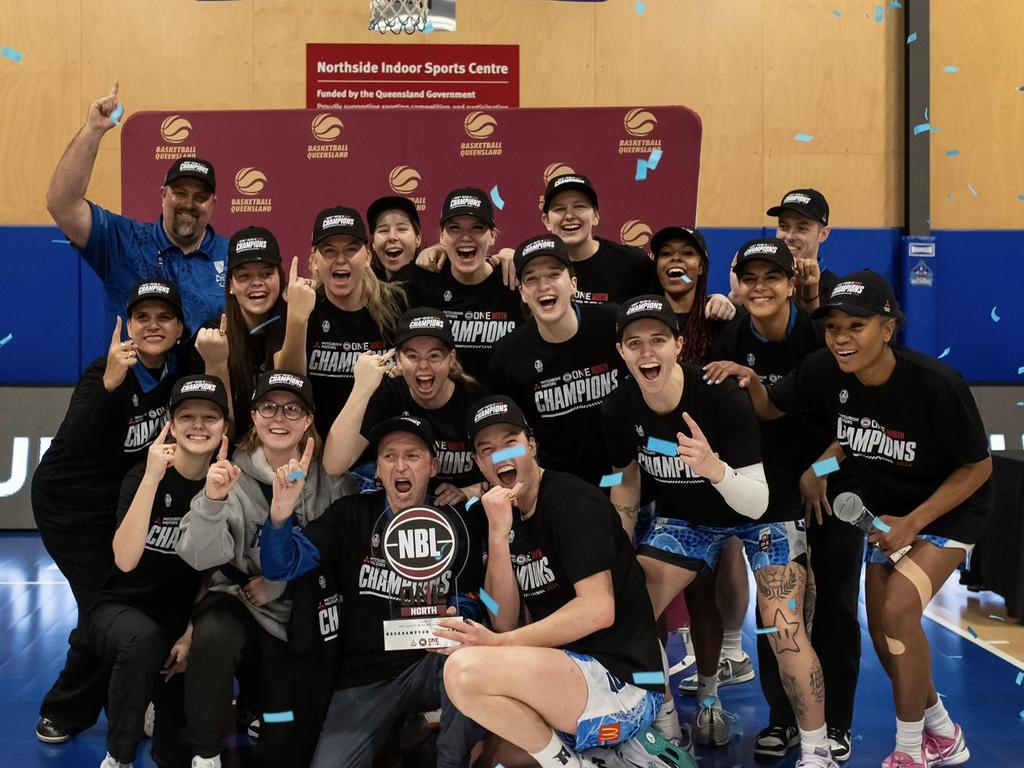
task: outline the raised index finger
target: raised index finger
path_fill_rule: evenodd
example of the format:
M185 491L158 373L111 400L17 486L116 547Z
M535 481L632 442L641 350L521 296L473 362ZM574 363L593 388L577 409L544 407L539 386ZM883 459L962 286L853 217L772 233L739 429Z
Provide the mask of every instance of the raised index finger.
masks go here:
M169 431L170 421L165 421L162 429L158 436L154 441L154 445L162 445L165 441L166 438Z
M118 315L115 319L115 325L113 331L111 342L111 346L119 345L121 343L122 325L121 317Z
M701 440L706 442L706 439L696 422L691 418L688 412L683 412L682 417L684 421L690 429L692 437L695 439Z
M119 89L119 80L115 79L110 92L109 97L116 99Z
M303 455L300 461L300 466L304 472L308 472L309 467L313 455L315 443L313 438L311 437L307 439L307 440Z
M294 257L291 261L289 282L294 283L298 280L298 257Z
M226 460L228 452L228 439L226 435L223 435L220 449L218 453L218 461Z

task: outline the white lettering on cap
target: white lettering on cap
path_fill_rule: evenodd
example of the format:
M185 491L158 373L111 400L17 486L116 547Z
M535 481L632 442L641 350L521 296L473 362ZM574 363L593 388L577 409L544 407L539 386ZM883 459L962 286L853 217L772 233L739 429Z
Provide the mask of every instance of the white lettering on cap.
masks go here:
M423 422L419 418L412 416L407 415L399 417L401 421L407 422L414 425L418 427L421 426Z
M239 253L255 250L268 250L268 242L266 238L258 237L250 237L238 241L234 252Z
M209 175L210 171L209 167L202 163L195 161L183 161L179 166L179 172L191 171L201 173L205 175Z
M633 304L626 310L626 315L629 316L638 312L647 311L662 311L664 308L664 302L657 299L644 299Z
M757 243L747 248L742 255L745 257L754 254L767 254L778 255L778 245L771 243Z
M304 387L304 381L300 378L292 374L282 373L277 373L270 376L268 380L268 386L274 386L280 384L287 384L295 387L301 389Z
M494 415L503 415L508 413L508 404L504 402L496 402L483 407L474 415L474 423L478 423L484 419Z
M355 225L355 221L353 217L348 215L333 215L325 218L322 224L322 228L325 229L341 226L348 226L350 227Z
M215 393L217 390L217 386L212 382L200 380L184 383L179 390L180 394L183 394L202 391L205 392Z
M833 290L831 296L833 298L840 295L859 295L863 292L865 288L864 284L857 281L846 281L848 282L839 283Z
M794 192L786 195L783 200L783 204L794 203L809 204L811 200L810 196L802 193L798 193Z
M422 317L416 318L410 321L408 326L409 330L427 328L433 328L442 329L445 327L445 323L442 318L431 316Z
M465 195L453 197L449 204L449 209L461 207L467 207L478 208L483 204L479 197Z
M586 180L578 176L566 176L554 180L552 187L555 188L567 183L576 183L589 186Z
M542 239L534 242L524 248L521 254L522 256L526 256L541 249L555 249L556 247L555 242L551 239Z
M138 296L153 294L170 295L170 287L167 285L159 283L146 283L139 286L137 293Z

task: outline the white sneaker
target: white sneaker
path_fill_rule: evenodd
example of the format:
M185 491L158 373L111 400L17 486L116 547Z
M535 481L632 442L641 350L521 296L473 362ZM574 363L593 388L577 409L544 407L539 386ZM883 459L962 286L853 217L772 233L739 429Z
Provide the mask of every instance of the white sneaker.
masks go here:
M797 762L794 768L839 768L838 764L832 759L829 749L817 746L812 754L803 754Z
M133 768L133 762L123 763L117 760L107 753L103 761L98 768Z
M194 756L191 764L191 768L221 768L221 764L220 755L215 756L210 758L206 758L198 756Z
M702 700L699 704L696 716L696 741L700 744L707 746L725 746L731 739L731 729L724 709L719 698L709 696Z

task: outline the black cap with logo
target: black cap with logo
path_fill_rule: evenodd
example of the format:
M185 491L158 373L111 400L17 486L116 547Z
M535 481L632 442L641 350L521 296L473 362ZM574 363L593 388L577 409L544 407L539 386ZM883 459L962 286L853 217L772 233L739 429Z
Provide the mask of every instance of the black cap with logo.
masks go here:
M652 236L650 243L651 252L656 260L663 245L674 240L681 240L693 246L704 260L708 260L708 250L704 236L697 230L681 226L670 226L661 229Z
M792 254L784 242L777 238L757 238L743 244L737 253L733 271L736 275L740 275L750 263L761 260L774 263L791 276L795 273L794 262Z
M680 333L677 317L671 306L664 297L655 295L643 295L634 298L622 305L619 310L616 323L617 338L621 343L625 328L632 322L642 319L654 319L660 321L669 327L674 336L678 337Z
M311 242L314 247L326 238L339 235L347 235L368 243L367 231L361 215L356 209L341 206L337 206L323 210L317 215L314 225Z
M270 392L275 391L289 392L296 395L310 412L315 412L311 381L303 375L284 370L272 370L264 373L258 378L252 399L254 404Z
M250 226L236 232L230 239L228 249L228 273L232 272L235 268L244 264L256 262L264 263L274 266L279 266L282 262L278 243L275 236L267 229L255 226Z
M422 228L415 203L407 198L399 196L386 196L374 200L369 206L367 210L366 222L371 233L375 230L379 217L384 213L390 210L397 210L405 213L417 232Z
M571 190L581 191L589 200L594 209L598 209L598 196L590 180L585 176L577 174L564 174L553 177L548 183L544 195L543 210L546 214L553 199L559 193Z
M174 161L166 173L164 184L165 186L180 178L194 178L206 183L211 192L215 192L216 186L215 172L213 164L203 159L195 157L184 157Z
M518 405L510 397L498 395L484 398L476 403L470 410L467 420L466 427L471 443L475 443L476 436L486 427L496 424L508 424L525 429L530 429L526 419Z
M544 256L549 256L556 259L567 267L572 267L572 262L568 251L563 241L557 235L547 234L528 239L520 244L515 252L513 261L517 278L521 276L524 269L531 260Z
M169 404L169 409L172 415L178 407L187 400L198 399L209 401L218 407L226 418L228 414L228 398L226 389L221 379L217 377L204 375L190 375L179 379L174 385L171 392Z
M878 315L885 317L898 317L899 311L892 287L884 277L870 269L865 269L840 277L827 302L818 307L811 315L815 318L824 317L830 310L838 310L857 317L868 317Z
M829 206L821 192L811 188L793 190L786 193L779 204L768 209L767 216L778 216L785 210L792 211L827 226L829 222Z
M463 215L473 216L484 222L488 227L493 229L495 225L493 208L489 197L482 189L467 187L450 191L445 199L439 223L442 227L452 218Z
M432 455L436 454L435 438L433 430L429 422L417 416L405 414L400 416L384 420L373 427L369 436L369 442L372 449L376 453L383 438L393 433L399 432L413 434L424 442Z
M168 281L154 278L139 281L132 287L126 309L126 315L130 316L134 306L143 301L150 300L158 300L163 301L171 305L177 318L184 323L184 316L180 294L177 285Z
M408 310L399 318L393 340L395 347L399 347L411 338L422 336L427 336L435 338L441 341L450 349L455 349L455 343L451 323L445 315L438 310L428 307L420 307Z

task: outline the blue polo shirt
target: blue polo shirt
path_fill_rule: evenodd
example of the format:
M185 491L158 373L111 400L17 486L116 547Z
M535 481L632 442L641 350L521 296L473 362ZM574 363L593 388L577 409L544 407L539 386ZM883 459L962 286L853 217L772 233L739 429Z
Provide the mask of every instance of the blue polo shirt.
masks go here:
M155 222L139 222L111 212L89 201L92 217L92 227L88 242L79 252L105 285L107 316L123 315L132 286L141 279L160 278L175 283L181 292L187 330L192 334L208 319L221 313L224 305L228 239L219 235L209 225L198 249L187 255L167 237L162 225L162 216Z

